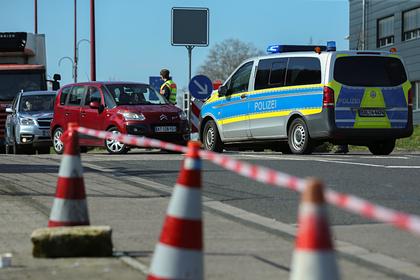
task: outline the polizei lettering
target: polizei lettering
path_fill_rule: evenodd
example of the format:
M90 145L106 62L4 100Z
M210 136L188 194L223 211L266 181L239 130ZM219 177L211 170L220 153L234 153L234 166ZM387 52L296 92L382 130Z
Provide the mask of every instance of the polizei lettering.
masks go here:
M276 100L268 100L266 101L259 101L254 103L254 110L257 111L261 111L272 110L276 108Z

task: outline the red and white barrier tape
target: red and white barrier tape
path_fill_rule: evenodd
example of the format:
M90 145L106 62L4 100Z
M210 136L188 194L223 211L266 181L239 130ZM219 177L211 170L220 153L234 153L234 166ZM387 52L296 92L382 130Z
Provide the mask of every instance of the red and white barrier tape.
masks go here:
M118 134L104 131L100 131L86 128L82 127L78 127L77 130L80 133L94 137L102 139L112 139L125 144L133 146L148 147L160 148L162 149L185 153L188 151L187 147L154 139L149 138L145 137L141 137L124 134Z
M416 234L420 236L420 216L408 214L375 204L352 195L343 194L327 188L324 190L325 196L327 202L335 206L359 215L366 218L390 224L396 227ZM251 179L262 183L281 187L300 192L304 191L306 184L306 180L267 168L243 162L224 155L208 151L200 150L200 156L224 168ZM187 147L148 138L114 133L78 127L77 131L83 134L103 139L113 139L126 144L135 146L161 148L163 149L186 153Z

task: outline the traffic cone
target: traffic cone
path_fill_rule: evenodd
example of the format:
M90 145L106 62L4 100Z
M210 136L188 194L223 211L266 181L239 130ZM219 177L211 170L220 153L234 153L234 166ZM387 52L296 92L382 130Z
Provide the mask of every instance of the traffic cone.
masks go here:
M148 277L149 280L162 279L203 279L203 252L202 215L201 182L201 161L199 156L200 142L189 141L188 146L189 149L184 160L168 206L167 213L161 233L160 240L155 249Z
M61 139L64 145L64 151L60 166L55 197L48 224L48 227L66 226L89 225L89 221L86 198L84 183L82 166L81 164L78 132L74 129L79 125L76 123L69 123L67 131L62 135Z
M311 179L308 183L306 188L303 194L299 210L298 232L295 246L296 246L292 260L290 280L296 280L308 279L315 280L328 280L339 279L339 275L329 228L326 207L323 192L323 187L321 182Z

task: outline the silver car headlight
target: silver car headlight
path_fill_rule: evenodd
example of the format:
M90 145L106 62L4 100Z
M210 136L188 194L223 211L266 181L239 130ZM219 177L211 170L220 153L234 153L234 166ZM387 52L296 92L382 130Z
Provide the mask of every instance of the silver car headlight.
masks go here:
M20 119L20 124L23 125L34 125L35 123L33 119L29 118L20 118L19 121Z
M119 111L119 112L125 119L126 120L133 120L142 121L146 119L144 115L142 113L138 113L130 112Z
M179 114L179 118L182 120L187 120L187 114L183 111L182 110Z

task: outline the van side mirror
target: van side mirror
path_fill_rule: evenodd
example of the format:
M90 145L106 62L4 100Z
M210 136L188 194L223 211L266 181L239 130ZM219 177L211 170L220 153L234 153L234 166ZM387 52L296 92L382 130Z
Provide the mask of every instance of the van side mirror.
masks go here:
M61 75L56 73L56 74L53 75L53 80L56 81L60 81L61 79Z
M93 101L89 103L89 107L93 109L99 109L100 105L99 102L95 101Z
M14 111L11 107L7 107L5 110L6 113L14 113Z
M60 84L59 82L61 79L61 75L59 74L54 74L52 84L52 90L58 90L60 88Z
M227 87L225 86L221 86L218 88L218 92L219 96L225 96L227 93Z

